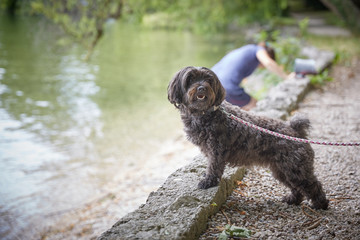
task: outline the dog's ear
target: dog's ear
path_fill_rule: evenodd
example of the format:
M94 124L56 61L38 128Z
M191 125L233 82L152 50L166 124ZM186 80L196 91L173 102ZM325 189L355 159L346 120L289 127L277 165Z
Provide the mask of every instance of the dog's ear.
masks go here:
M183 88L182 86L183 76L186 68L184 68L176 73L170 82L168 86L168 99L170 103L174 104L175 107L178 108L182 102L183 98Z
M226 95L226 92L224 88L219 80L215 74L214 74L217 80L216 82L217 86L216 89L217 89L215 102L215 106L219 106L224 100Z

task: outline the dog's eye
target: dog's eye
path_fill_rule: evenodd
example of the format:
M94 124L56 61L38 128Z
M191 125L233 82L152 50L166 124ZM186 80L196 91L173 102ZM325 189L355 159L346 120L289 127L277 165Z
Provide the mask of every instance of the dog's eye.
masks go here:
M187 89L189 87L196 82L196 79L191 77L187 79L186 84Z

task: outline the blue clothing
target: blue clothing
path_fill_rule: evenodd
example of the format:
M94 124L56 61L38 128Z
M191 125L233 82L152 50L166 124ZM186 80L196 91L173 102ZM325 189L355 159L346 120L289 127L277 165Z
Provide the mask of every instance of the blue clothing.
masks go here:
M251 75L260 63L255 54L260 50L265 48L254 44L250 44L234 50L229 53L223 57L220 61L213 66L212 69L218 77L226 91L226 100L236 105L243 106L250 102L250 97L239 85L243 79Z

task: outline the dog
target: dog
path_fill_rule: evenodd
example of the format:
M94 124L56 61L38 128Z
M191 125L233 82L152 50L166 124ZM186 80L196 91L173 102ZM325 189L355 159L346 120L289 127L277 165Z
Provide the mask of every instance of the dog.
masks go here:
M214 72L207 68L189 66L178 71L168 85L168 99L180 112L186 134L189 140L200 148L201 152L206 156L208 163L204 177L198 184L199 190L217 186L227 164L232 167L241 166L249 167L255 165L267 167L272 171L273 176L291 190L291 193L281 199L288 204L299 205L305 197L311 200L312 207L316 209L328 209L328 201L321 185L314 173L314 152L309 143L294 142L261 132L246 125L230 118L223 110L253 124L272 131L299 138L306 138L310 122L307 118L296 116L289 121L278 120L255 115L229 103L225 99L225 90Z

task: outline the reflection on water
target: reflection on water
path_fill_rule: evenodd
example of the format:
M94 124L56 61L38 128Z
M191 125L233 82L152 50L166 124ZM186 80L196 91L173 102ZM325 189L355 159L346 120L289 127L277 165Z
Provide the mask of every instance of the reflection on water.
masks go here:
M126 187L123 205L128 206L121 215L137 206L131 203L135 197L142 196L142 200L146 198L147 192L158 186L173 169L185 163L179 162L157 162L151 157L162 149L167 139L175 137L181 126L178 114L167 101L166 90L168 82L175 71L186 65L211 66L228 50L234 47L225 37L218 37L211 40L193 36L188 33L143 30L115 23L109 23L105 36L97 47L92 59L88 62L82 61L84 52L79 46L63 47L55 44L60 36L56 27L42 20L26 18L11 19L2 16L0 21L0 237L4 239L34 235L42 226L41 222L48 221L54 215L76 208L105 193L109 182ZM148 187L144 190L134 189L128 191L128 185L140 180ZM141 172L160 173L152 178L141 179Z

